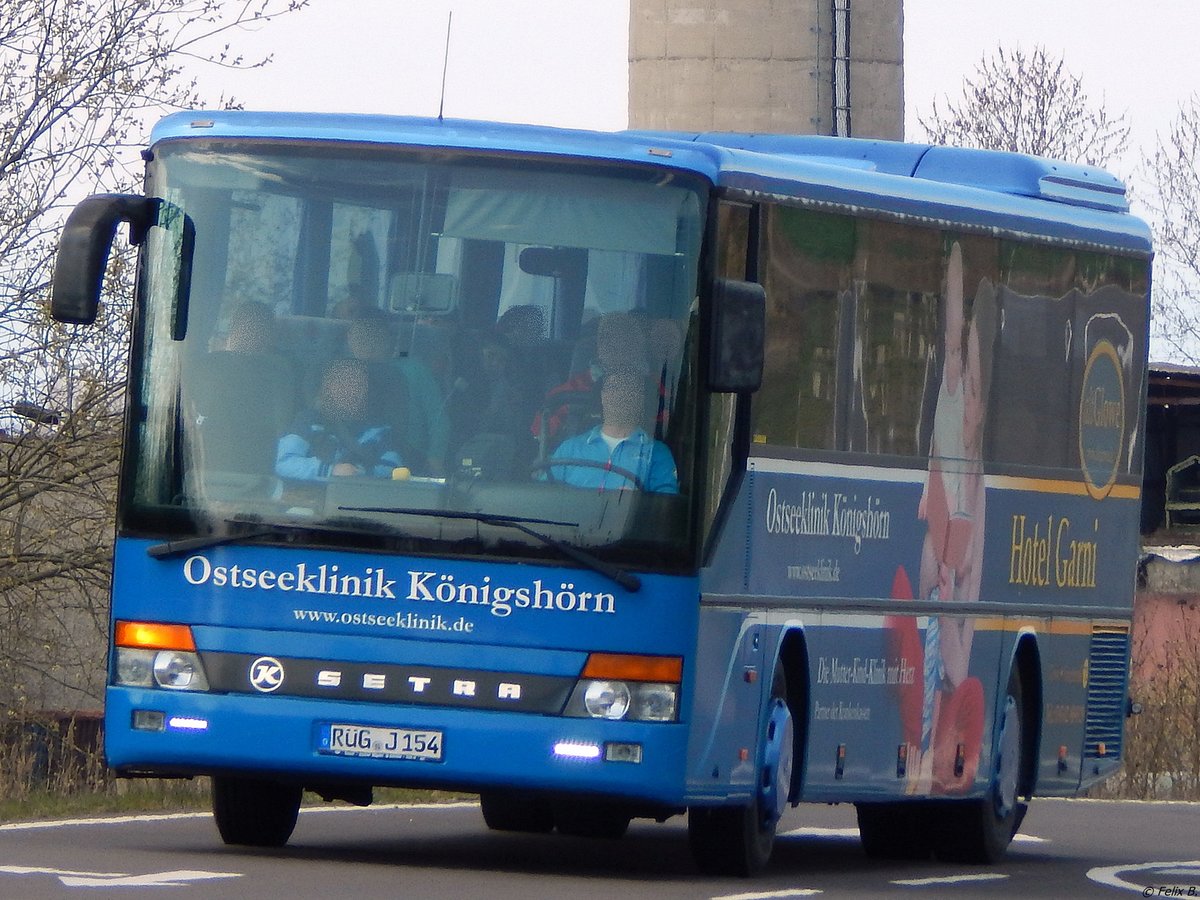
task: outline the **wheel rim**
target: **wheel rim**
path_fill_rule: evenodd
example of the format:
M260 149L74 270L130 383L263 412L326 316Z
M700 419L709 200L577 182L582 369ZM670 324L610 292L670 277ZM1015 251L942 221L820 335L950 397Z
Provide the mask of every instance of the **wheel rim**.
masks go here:
M1015 809L1017 801L1021 736L1021 725L1016 702L1012 695L1007 695L997 749L995 803L997 814L1004 819Z
M794 732L792 716L785 701L778 697L773 699L766 730L766 741L761 782L761 806L765 826L771 826L780 819L786 807L791 784L794 750Z

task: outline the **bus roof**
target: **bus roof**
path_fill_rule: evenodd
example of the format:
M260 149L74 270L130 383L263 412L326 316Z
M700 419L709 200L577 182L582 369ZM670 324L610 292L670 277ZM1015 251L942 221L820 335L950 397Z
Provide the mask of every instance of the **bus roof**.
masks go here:
M167 140L196 137L366 142L650 164L699 174L717 186L745 194L798 198L811 204L925 219L940 223L1035 235L1148 255L1151 248L1149 228L1129 213L1124 183L1102 169L1005 152L825 136L649 131L602 132L467 120L351 114L226 111L184 112L161 119L151 134L151 145Z

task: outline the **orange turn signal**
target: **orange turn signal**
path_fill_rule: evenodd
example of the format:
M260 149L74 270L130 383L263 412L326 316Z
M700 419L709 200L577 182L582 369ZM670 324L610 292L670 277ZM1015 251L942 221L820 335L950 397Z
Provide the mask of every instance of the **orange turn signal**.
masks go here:
M118 621L115 625L114 641L116 646L168 650L195 651L195 646L190 627L186 625L142 622Z
M581 675L582 678L645 682L680 683L682 674L682 657L649 656L602 653L591 653Z

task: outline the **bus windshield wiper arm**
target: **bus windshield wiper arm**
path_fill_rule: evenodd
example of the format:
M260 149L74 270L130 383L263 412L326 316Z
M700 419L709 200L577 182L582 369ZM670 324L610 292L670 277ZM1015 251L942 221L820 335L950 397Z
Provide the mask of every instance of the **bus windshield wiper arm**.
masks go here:
M516 529L556 549L565 556L606 577L632 593L640 590L641 582L638 577L579 548L530 527L528 523L577 527L576 523L474 512L394 507L361 507L339 506L340 511L383 513L476 521L480 523Z
M191 552L238 541L249 540L285 533L317 531L333 531L337 530L311 524L265 523L258 521L239 519L227 519L225 524L232 525L252 526L248 530L217 535L209 535L164 542L147 547L147 554L153 558L160 559L170 558Z

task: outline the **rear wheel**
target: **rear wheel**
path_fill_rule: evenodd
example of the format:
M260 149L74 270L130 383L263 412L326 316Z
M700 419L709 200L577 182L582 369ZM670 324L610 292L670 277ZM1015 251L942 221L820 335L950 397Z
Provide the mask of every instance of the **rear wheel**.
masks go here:
M1024 716L1022 687L1018 673L1014 670L1009 679L1003 706L997 725L997 738L990 785L986 797L973 801L948 803L941 809L934 849L938 858L948 861L980 863L994 863L1004 855L1024 815L1025 805L1020 796L1021 782L1026 763L1024 756Z
M223 841L227 844L266 847L278 847L286 844L295 827L302 796L302 787L262 779L213 776L212 781L212 801L214 820Z
M766 866L772 851L778 822L786 806L791 788L795 740L795 726L787 701L786 677L781 667L776 669L761 743L762 749L757 788L753 802L745 806L711 807L695 807L689 810L688 826L689 842L696 865L704 874L749 876L757 874Z
M550 803L540 796L518 791L487 791L480 794L481 809L486 825L493 830L533 833L548 833L554 828L554 816Z

